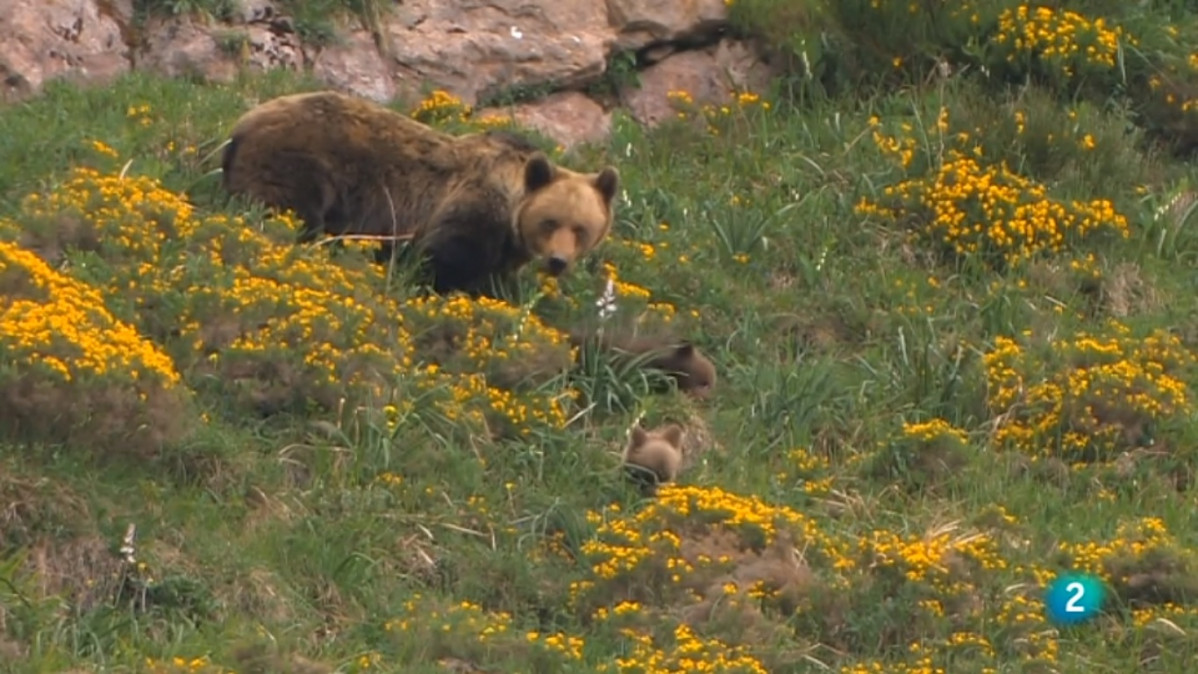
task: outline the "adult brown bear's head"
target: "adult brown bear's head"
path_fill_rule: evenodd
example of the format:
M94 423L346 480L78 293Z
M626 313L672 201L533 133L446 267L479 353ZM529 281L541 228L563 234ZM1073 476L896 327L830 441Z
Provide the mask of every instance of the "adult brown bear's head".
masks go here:
M613 220L615 195L619 185L619 172L611 165L596 173L580 173L555 165L542 153L536 153L526 162L523 175L524 192L516 214L515 225L526 253L545 271L556 278L571 270L575 263L595 248L609 233Z

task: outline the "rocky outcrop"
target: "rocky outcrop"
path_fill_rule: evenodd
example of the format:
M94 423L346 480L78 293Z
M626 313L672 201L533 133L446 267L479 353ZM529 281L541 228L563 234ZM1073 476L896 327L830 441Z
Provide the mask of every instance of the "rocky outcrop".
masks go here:
M744 43L725 39L711 47L677 52L642 71L639 75L639 86L623 88L620 93L621 103L629 109L634 118L648 125L656 124L676 113L667 95L672 91L686 91L696 104L718 104L726 101L730 91L760 91L769 84L771 72Z
M610 111L583 93L611 76L607 67L614 59L643 68L638 77L613 79L617 95L604 102L626 105L638 120L653 125L671 114L667 92L685 89L697 103L722 103L736 90L763 87L770 75L747 45L728 38L725 0L432 0L406 0L370 17L336 17L331 41L304 42L294 20L270 0L234 0L229 16L134 16L132 0L6 0L9 10L0 17L0 69L7 101L34 95L47 81L57 78L103 83L132 68L226 82L242 70L292 69L309 71L333 88L380 101L403 97L415 100L428 86L445 89L473 106L501 100L538 100L509 107L504 112L567 145L603 138L610 127Z
M132 18L132 0L8 0L0 14L0 77L3 83L3 96L6 101L18 100L37 93L48 80L62 78L80 82L105 83L130 69L131 61L122 26Z
M567 147L581 143L602 141L609 135L611 128L611 113L594 100L581 92L568 91L551 94L537 101L515 105L505 108L490 108L479 111L478 115L507 115L522 125L537 130Z

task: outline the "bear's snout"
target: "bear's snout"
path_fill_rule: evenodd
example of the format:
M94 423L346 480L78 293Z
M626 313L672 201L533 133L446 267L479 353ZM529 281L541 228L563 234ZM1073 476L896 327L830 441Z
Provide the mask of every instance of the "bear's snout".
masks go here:
M557 277L566 271L569 262L560 256L551 256L545 260L545 266L550 275Z

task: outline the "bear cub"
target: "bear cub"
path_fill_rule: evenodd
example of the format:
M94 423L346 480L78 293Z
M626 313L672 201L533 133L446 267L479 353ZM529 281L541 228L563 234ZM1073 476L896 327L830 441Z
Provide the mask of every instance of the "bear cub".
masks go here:
M304 223L297 242L312 242L319 234L383 236L410 240L424 261L434 292L484 293L489 280L504 277L535 260L548 275L561 276L605 239L611 229L619 174L611 165L596 173L579 173L555 164L527 140L508 132L485 132L453 137L381 105L331 90L283 96L258 104L236 122L222 156L223 186L228 192L252 197L274 208L294 210ZM394 243L381 246L379 260L393 256Z
M658 486L675 481L681 471L683 460L683 451L684 429L675 422L650 430L646 430L638 424L631 429L629 440L623 453L623 465L632 478L641 485L643 491L648 495L655 495Z
M678 390L696 399L706 399L712 394L717 380L717 372L713 362L690 342L663 337L632 337L604 332L598 334L576 330L569 332L569 339L572 346L580 348L580 359L585 344L596 344L602 351L614 353L621 359L630 359L644 368L659 371L674 380Z

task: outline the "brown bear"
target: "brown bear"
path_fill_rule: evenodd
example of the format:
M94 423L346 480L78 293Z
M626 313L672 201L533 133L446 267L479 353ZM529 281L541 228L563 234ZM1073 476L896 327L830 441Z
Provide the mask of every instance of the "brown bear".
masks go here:
M623 453L623 466L650 496L655 493L657 486L674 481L682 470L684 429L678 424L671 423L652 430L646 430L638 424L630 430L629 441Z
M640 367L659 371L674 380L678 390L697 399L705 399L713 392L717 377L715 365L689 341L657 337L630 337L606 331L595 333L575 330L568 333L571 345L579 348L579 358L583 357L582 350L588 345L593 345L605 352L610 352L637 363Z
M298 242L311 242L321 233L408 237L428 262L434 292L482 292L489 278L508 274L535 259L552 276L562 275L606 237L613 222L614 199L619 183L619 172L611 165L596 173L580 173L556 165L527 140L508 132L487 132L458 136L443 133L378 104L331 91L286 95L260 104L238 119L222 157L223 185L230 193L251 196L272 207L293 209L304 222ZM380 259L389 258L394 244L386 243L380 251Z

